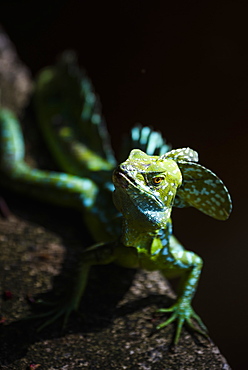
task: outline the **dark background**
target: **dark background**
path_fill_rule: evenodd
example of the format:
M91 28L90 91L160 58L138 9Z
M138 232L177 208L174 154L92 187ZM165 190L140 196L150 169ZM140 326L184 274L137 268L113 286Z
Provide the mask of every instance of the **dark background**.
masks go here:
M49 1L38 2L25 0L1 2L0 21L15 44L20 57L31 69L34 75L41 67L54 62L57 54L67 48L76 49L80 63L86 68L101 99L105 116L115 149L119 148L121 135L137 122L150 125L161 131L174 148L189 146L199 152L201 163L219 175L228 187L233 198L234 208L230 220L223 222L214 220L192 209L174 211L174 232L188 249L195 251L202 257L205 263L198 291L194 300L194 307L208 327L211 336L234 369L247 369L247 301L248 261L246 212L248 208L247 187L248 91L248 62L247 31L248 1L203 1L197 0L145 2L141 0L123 1Z

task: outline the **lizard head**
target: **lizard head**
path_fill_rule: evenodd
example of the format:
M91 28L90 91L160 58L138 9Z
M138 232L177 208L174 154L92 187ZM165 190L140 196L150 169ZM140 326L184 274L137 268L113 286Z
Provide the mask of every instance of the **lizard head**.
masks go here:
M232 207L231 199L227 189L221 180L211 171L198 163L198 153L189 148L183 148L169 151L161 156L150 156L137 149L132 150L127 160L118 166L113 175L113 181L115 186L114 201L116 208L123 214L124 218L132 220L136 228L139 222L145 227L152 225L156 227L161 227L166 224L171 213L172 206L180 207L186 207L191 206L212 217L221 220L225 220L229 217Z
M123 214L124 218L131 220L137 224L141 222L146 228L148 224L156 227L160 227L168 221L176 194L178 188L182 182L182 177L181 172L177 164L173 159L162 156L151 156L137 149L131 151L127 160L119 165L113 173L113 182L115 186L115 191L113 197L116 208Z

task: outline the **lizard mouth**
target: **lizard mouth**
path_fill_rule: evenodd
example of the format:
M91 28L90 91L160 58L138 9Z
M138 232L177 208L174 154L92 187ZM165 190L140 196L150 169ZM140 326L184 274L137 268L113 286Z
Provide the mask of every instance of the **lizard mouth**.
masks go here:
M151 197L150 198L160 209L164 209L165 208L163 202L151 191L146 187L145 188L144 184L139 183L138 187L134 179L130 176L118 169L116 169L113 174L113 181L114 185L123 189L128 190L128 188L132 188L137 190L141 194L139 195L143 194L147 197Z
M126 175L124 175L124 173L117 169L117 170L114 171L113 176L113 181L114 185L118 186L122 188L127 189L129 184L132 184L134 187L134 184L132 180Z

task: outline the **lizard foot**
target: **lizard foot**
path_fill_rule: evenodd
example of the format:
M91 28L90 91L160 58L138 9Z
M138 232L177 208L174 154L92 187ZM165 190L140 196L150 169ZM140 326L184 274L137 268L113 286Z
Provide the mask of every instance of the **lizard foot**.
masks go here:
M208 337L207 332L207 328L203 323L201 319L194 311L190 304L180 301L169 307L171 308L157 310L157 312L172 312L171 317L164 322L160 324L155 328L158 330L168 325L174 321L177 321L177 326L174 341L175 346L178 342L181 334L182 327L185 323L192 329L203 336ZM196 327L192 321L192 319L196 320L200 328Z
M37 332L41 331L48 326L52 324L56 321L61 318L63 318L62 329L63 330L64 330L67 324L69 316L70 316L73 311L77 311L77 305L73 302L69 300L70 301L65 301L63 300L59 302L48 302L41 300L40 300L35 303L41 307L49 306L52 308L51 309L44 312L28 316L26 319L37 319L48 318L43 324L38 327Z

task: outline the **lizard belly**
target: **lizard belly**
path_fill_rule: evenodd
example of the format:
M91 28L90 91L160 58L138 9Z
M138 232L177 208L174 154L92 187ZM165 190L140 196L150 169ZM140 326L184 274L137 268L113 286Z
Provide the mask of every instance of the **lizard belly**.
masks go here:
M150 253L139 252L136 248L132 247L128 247L123 245L119 245L116 249L116 258L115 262L123 267L130 268L134 268L138 269L139 268L144 269L150 271L161 270L167 267L167 264L165 258L159 254L153 257Z

